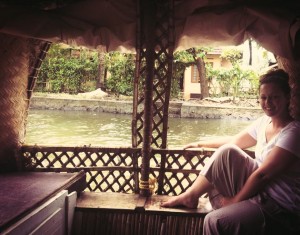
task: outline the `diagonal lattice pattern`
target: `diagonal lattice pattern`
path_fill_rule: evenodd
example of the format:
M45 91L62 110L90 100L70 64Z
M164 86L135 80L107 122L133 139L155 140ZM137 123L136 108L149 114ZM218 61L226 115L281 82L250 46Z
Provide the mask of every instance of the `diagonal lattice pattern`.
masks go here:
M152 104L153 108L152 131L151 136L152 134L151 144L158 148L166 148L167 142L167 133L166 133L168 117L168 108L172 71L173 46L174 42L174 38L172 33L173 23L173 17L172 12L173 0L156 0L156 15L153 19L155 20L155 48L154 69L153 92L153 97ZM136 118L135 127L134 138L136 138L136 146L140 146L143 142L144 114L144 102L145 101L143 91L144 91L146 72L147 70L145 60L146 62L146 51L142 45L139 55L138 78L138 83L139 88L135 91L135 95L138 96L137 103L137 113L134 114ZM144 45L145 43L143 35L144 32L141 32L140 40L140 44Z
M78 147L47 147L30 146L22 148L23 157L25 158L24 162L32 162L26 168L37 171L73 172L83 170L87 173L87 191L99 191L103 192L107 191L116 192L123 192L134 193L138 191L138 186L140 158L139 150L135 149L110 148Z
M86 191L113 192L138 193L138 188L141 170L141 149L125 148L107 148L85 147L62 147L40 146L22 146L22 159L27 162L32 162L27 166L27 170L36 171L69 172L74 172L84 170L86 173L87 186ZM181 150L171 150L153 149L151 153L150 164L150 179L152 186L151 190L156 194L163 195L177 195L183 192L191 185L214 151L212 150L195 150L191 151Z
M155 164L160 166L156 170L160 172L159 176L162 178L159 178L160 185L158 187L157 194L168 195L177 195L185 191L193 183L200 171L205 165L205 164L209 158L213 153L213 151L201 151L169 150L153 150L153 155L150 162L155 162ZM164 164L160 165L161 160L164 160Z
M131 193L135 192L134 172L120 170L118 171L103 170L101 171L91 171L87 172L87 191L112 192L116 192Z

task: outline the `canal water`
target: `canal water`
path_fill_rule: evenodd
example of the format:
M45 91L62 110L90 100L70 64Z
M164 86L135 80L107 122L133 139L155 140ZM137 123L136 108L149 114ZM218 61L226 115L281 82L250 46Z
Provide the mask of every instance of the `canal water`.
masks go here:
M94 112L63 111L49 110L30 110L28 120L26 132L25 144L50 145L61 146L59 145L76 146L81 146L86 145L106 147L131 147L131 115ZM252 121L224 119L215 119L211 120L205 119L175 118L169 118L168 148L180 148L186 144L194 141L211 139L216 137L233 135L251 124Z

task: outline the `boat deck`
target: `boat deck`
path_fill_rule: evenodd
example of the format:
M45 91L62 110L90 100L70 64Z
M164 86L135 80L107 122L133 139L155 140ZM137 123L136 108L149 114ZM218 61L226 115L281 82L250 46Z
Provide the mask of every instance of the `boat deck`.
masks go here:
M162 201L167 200L168 196L155 195L148 197L142 197L137 194L111 193L107 192L103 193L87 192L82 192L77 200L74 217L72 234L76 235L83 234L120 234L124 235L145 234L197 234L201 235L205 216L210 210L210 205L207 198L200 198L197 209L177 208L164 208L160 206Z

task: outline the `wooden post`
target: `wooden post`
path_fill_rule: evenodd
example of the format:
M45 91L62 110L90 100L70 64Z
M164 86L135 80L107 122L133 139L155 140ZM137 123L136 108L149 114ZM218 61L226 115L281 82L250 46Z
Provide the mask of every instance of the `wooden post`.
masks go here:
M150 164L149 164L151 152L152 129L153 109L153 98L152 100L153 92L154 69L155 51L155 20L153 20L153 16L155 16L155 1L147 0L149 1L140 0L141 12L141 17L143 17L141 26L145 29L145 36L146 58L146 78L144 92L145 96L144 103L144 123L142 153L142 163L140 185L140 195L144 196L148 196L150 194L149 185L149 174Z
M133 104L132 121L131 125L132 129L132 147L137 149L138 145L137 136L138 132L137 127L137 122L138 104L138 100L139 90L138 92L139 87L140 65L141 42L141 18L139 1L137 1L137 12L138 12L137 16L136 41L136 54L134 79L133 90L134 95L133 96Z
M168 124L169 108L169 104L170 98L172 77L173 67L173 57L175 38L175 31L173 17L173 10L174 12L173 5L173 0L169 0L168 5L169 20L168 21L168 34L167 38L168 42L168 53L166 57L167 63L167 74L166 83L167 85L165 91L165 99L163 113L163 127L162 144L161 148L163 149L167 148L167 140Z
M40 66L41 68L42 63L45 58L48 51L50 49L51 43L46 41L41 43L41 41L36 40L38 44L41 44L41 48L39 52L37 52L37 57L32 62L33 64L28 78L27 95L28 101L30 101L33 91L39 72ZM34 43L32 43L34 40L29 41L34 45Z
M137 127L138 117L137 119L138 107L138 95L139 91L138 90L139 88L138 83L139 85L140 68L140 64L141 42L141 22L140 13L139 15L140 10L139 1L135 1L137 2L137 13L138 11L137 18L136 39L136 55L135 66L134 81L133 94L134 92L133 99L133 106L132 119L131 126L132 134L131 132L132 141L132 145L133 149L138 147L138 142L137 138L138 132ZM135 193L139 193L139 172L135 172L134 175L134 182L137 182L134 186ZM135 168L138 169L138 153L135 151L133 154L133 163Z
M136 60L136 67L134 85L133 114L132 119L132 147L136 148L142 146L141 154L143 158L141 168L141 176L139 184L142 196L149 194L149 178L150 172L149 163L152 156L151 149L152 146L163 149L167 148L168 115L172 73L174 42L174 19L173 14L174 0L154 0L152 1L140 1L138 7L137 41L136 48L137 53ZM161 156L161 161L154 159L161 167L159 174L159 187L156 193L160 194L163 191L162 184L164 172L165 156Z
M169 16L168 25L168 37L167 35L168 43L168 54L166 58L167 62L167 74L166 83L167 85L165 91L165 99L163 113L163 124L162 139L162 143L161 148L166 150L167 146L167 139L169 115L169 104L171 88L172 77L173 67L173 57L175 36L174 35L175 33L173 17L174 11L174 4L173 0L168 0L168 12ZM161 164L158 181L158 186L157 193L162 195L164 183L163 185L165 171L165 167L167 155L162 153L161 158Z

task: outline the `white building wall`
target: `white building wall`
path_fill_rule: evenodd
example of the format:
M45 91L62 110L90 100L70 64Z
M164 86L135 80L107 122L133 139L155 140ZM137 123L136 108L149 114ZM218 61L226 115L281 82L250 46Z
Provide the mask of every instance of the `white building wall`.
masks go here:
M184 82L183 87L184 85L183 99L185 100L189 100L190 98L190 94L193 93L199 94L201 90L200 89L200 83L191 83L191 78L192 68L191 66L187 68L186 68L184 76Z

